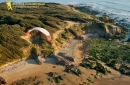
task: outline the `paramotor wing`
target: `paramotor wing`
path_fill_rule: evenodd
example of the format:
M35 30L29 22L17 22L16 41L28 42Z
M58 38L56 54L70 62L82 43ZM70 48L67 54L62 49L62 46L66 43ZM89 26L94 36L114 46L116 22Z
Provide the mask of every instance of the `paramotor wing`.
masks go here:
M40 31L46 38L48 42L49 41L51 40L51 36L49 32L45 29L40 27L35 27L31 29L26 32L26 35L28 35L31 31L36 30Z

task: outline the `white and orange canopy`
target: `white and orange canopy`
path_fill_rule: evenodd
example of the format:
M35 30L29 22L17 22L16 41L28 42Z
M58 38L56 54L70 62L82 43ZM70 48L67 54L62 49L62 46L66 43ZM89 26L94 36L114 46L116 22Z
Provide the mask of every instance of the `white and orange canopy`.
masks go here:
M49 41L51 40L51 36L49 32L45 29L40 27L35 27L31 29L26 32L26 35L28 35L31 31L36 30L40 31L46 38L48 42Z

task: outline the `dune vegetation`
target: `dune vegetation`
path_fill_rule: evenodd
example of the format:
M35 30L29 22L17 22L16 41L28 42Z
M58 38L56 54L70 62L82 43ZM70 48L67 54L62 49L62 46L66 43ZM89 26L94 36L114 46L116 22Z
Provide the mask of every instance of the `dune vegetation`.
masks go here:
M31 32L31 44L29 43L25 40L21 38L21 36L25 36L25 32L29 29L33 28L34 27L42 27L48 30L53 37L53 35L54 33L62 28L67 24L63 21L67 20L79 22L87 22L87 21L92 19L92 17L90 15L74 10L72 7L58 4L51 3L47 3L43 6L40 6L40 8L31 8L33 9L27 8L13 8L13 10L12 11L8 11L6 7L6 3L0 3L0 44L0 66L9 62L16 61L14 60L26 58L30 56L31 56L31 52L34 52L30 50L36 47L37 52L44 54L44 56L48 56L50 53L54 52L54 50L52 46L52 42L47 42L45 38L41 33L40 36L38 31L35 31ZM56 39L58 46L58 43L61 43L61 39L67 39L67 38L69 35L69 33L67 32L71 31L70 35L76 36L76 33L70 28L65 31L65 34L62 34L61 37ZM28 52L24 52L27 48L28 50ZM40 47L40 49L37 48ZM28 53L29 51L30 53Z

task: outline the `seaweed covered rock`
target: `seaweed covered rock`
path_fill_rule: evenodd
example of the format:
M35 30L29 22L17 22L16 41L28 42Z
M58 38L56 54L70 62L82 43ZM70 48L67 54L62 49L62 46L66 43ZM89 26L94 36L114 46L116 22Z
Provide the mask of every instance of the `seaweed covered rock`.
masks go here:
M82 62L81 64L80 62L80 66L87 68L93 69L96 70L96 71L104 74L111 73L111 71L106 68L94 58L85 58Z
M33 85L37 85L42 84L44 83L41 81L37 81L38 77L39 76L34 76L32 77L26 78L15 81L10 84L13 85L31 85L33 82Z
M80 76L82 73L79 68L78 70L78 67L73 65L67 65L65 68L65 72L75 74L75 75Z
M60 83L61 80L63 80L63 77L59 75L60 76L55 77L56 82L59 83Z
M50 81L51 81L51 84L54 80L56 83L60 83L61 79L63 82L63 79L64 81L63 76L59 75L55 72L49 72L48 75L50 78L47 79Z

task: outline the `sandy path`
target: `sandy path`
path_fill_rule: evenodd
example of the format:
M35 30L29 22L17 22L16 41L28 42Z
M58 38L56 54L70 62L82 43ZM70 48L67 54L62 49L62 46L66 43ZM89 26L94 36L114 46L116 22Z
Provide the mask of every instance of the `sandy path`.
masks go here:
M69 43L67 43L65 48L60 51L62 53L67 53L68 56L73 57L74 57L74 53L73 50L76 45L76 44L78 41L79 40L75 39L73 40Z
M63 21L67 23L67 25L63 27L60 27L61 30L56 31L53 35L53 39L54 41L57 37L58 39L59 34L63 32L64 32L64 28L70 28L76 24L80 24L75 22L69 21Z

